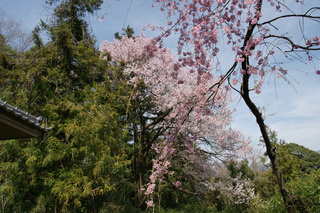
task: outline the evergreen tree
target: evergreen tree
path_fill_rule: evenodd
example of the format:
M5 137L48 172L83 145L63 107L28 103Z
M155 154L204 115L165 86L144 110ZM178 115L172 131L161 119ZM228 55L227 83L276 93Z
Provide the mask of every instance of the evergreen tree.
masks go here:
M45 124L54 128L48 134L38 139L12 140L6 141L1 144L0 160L1 173L0 178L0 192L3 198L2 207L7 212L66 212L97 211L104 207L104 202L108 202L110 195L123 184L120 180L126 180L130 173L128 166L131 162L127 154L127 146L128 138L127 129L122 118L126 108L128 89L124 80L117 76L121 76L121 69L116 68L100 58L100 53L94 46L93 38L87 32L85 22L81 21L85 13L91 13L98 8L98 1L93 5L83 5L83 1L63 1L57 8L55 14L56 18L54 22L47 24L43 22L35 29L34 34L36 45L19 57L10 54L10 48L1 49L2 62L1 67L1 86L0 90L1 98L35 115L43 115L46 119ZM41 29L49 34L49 40L45 45L39 36ZM74 9L77 13L64 13L60 10L67 5Z
M87 14L92 14L96 11L100 9L100 7L103 2L102 0L48 0L46 4L52 5L61 2L55 9L53 14L56 19L56 25L60 25L66 22L70 29L73 36L76 41L88 40L92 39L89 33L88 29L88 25L85 19Z

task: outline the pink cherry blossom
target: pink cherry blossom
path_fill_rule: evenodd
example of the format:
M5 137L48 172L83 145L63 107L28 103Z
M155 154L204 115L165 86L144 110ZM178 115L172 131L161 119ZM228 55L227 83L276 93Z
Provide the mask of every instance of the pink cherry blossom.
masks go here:
M231 31L229 26L225 26L221 29L227 34L230 34L231 32Z
M163 112L171 110L168 116L158 125L166 130L161 141L153 146L158 158L153 161L153 169L148 186L148 196L153 202L152 191L163 181L163 176L173 172L174 156L183 159L187 162L196 162L195 165L201 166L201 159L196 151L207 144L224 159L236 157L248 150L247 142L238 131L230 128L231 116L231 111L227 106L231 98L230 91L231 87L244 95L243 83L244 79L250 79L248 90L260 94L263 83L267 75L283 79L288 72L283 66L283 62L287 59L300 59L314 65L316 74L320 74L311 51L318 51L320 43L318 36L313 37L304 33L300 23L308 21L318 22L320 18L312 14L320 8L303 11L295 10L296 4L286 5L280 1L270 0L265 1L259 0L218 0L214 1L198 0L153 0L171 21L168 22L169 32L149 24L150 29L154 30L159 29L162 34L157 40L138 37L134 40L126 39L120 42L105 45L102 49L111 53L114 63L125 62L126 66L124 70L126 74L134 74L128 83L134 85L142 81L147 85L150 96L156 97L154 112ZM240 204L250 201L254 193L248 181L244 181L238 176L226 183L216 184L205 183L214 190L218 187L231 199ZM168 50L161 48L158 44L174 33L178 36L177 49L177 61ZM289 28L279 25L286 16L293 19L292 24L298 23L292 32L283 31ZM266 18L262 19L264 8L268 9ZM223 57L224 52L229 54L227 58ZM298 57L292 53L299 51ZM279 17L273 19L273 14ZM292 17L295 13L300 15ZM222 55L223 61L219 61Z
M238 57L234 60L237 62L243 62L244 60L244 58L238 58Z
M153 200L150 200L146 202L147 206L152 207L154 206Z
M216 144L216 150L219 154L220 159L229 159L238 155L245 149L246 140L242 137L241 133L230 128L231 116L232 111L226 106L230 100L230 88L225 85L221 85L221 90L213 90L211 86L221 81L220 76L215 76L203 69L198 69L195 73L192 68L187 66L183 67L184 59L180 62L176 60L170 50L161 47L155 43L155 39L145 37L141 35L133 39L124 37L120 40L114 40L113 42L105 41L100 47L100 52L108 52L111 57L112 63L116 65L124 63L125 65L123 72L128 76L128 83L136 87L142 80L147 87L148 96L154 96L153 103L154 107L150 108L150 112L171 112L159 122L154 128L161 128L165 131L159 143L152 146L157 154L157 158L153 160L153 170L144 194L152 199L156 185L162 182L164 175L174 174L172 167L172 159L177 155L186 152L190 155L195 154L194 147L201 147L202 143L209 144L211 143ZM205 64L206 59L200 57L196 63ZM180 187L181 182L178 179L175 186ZM192 53L186 52L185 57L191 57ZM180 143L184 143L185 145L181 150ZM139 97L138 90L134 97ZM216 98L209 98L213 93ZM201 28L195 28L195 32Z

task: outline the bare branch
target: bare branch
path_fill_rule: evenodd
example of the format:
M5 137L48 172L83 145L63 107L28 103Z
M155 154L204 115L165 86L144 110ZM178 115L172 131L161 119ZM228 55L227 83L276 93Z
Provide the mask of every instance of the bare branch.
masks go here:
M307 15L307 13L303 14L291 14L280 16L277 17L268 21L262 22L264 23L256 24L259 26L267 24L271 24L271 22L273 22L279 19L293 17L298 18L296 17L300 17L312 19L320 19L320 16L317 16ZM320 9L320 8L316 8L319 9Z
M264 37L265 39L270 38L276 38L283 39L289 42L292 48L291 51L296 51L297 49L310 50L320 50L320 47L314 48L311 47L318 45L317 43L311 43L311 44L307 46L303 46L296 44L288 37L284 36L273 35L269 35Z
M223 82L232 74L236 67L238 63L239 62L234 62L233 66L229 69L227 73L223 76L221 80L210 87L209 90L211 90L215 87L217 86L218 90L219 89ZM211 97L216 95L217 94L216 92L212 92L207 99L207 101L209 101Z
M156 118L157 119L152 122L146 125L146 128L150 128L148 127L153 126L157 124L163 120L164 120L167 115L169 115L169 113L174 109L172 108L169 109L160 116Z

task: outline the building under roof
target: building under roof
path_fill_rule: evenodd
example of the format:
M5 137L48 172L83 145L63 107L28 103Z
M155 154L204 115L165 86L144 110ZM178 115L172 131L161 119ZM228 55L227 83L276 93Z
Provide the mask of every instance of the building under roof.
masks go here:
M46 132L47 132L53 128L48 128L41 126L42 120L41 116L37 117L30 114L1 100L0 101L0 140L14 139L25 138L37 137Z

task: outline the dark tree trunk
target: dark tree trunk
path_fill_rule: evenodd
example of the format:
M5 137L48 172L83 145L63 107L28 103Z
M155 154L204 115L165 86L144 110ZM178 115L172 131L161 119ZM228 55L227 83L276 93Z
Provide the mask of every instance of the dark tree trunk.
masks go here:
M136 188L135 195L135 206L143 211L145 211L147 208L146 202L144 200L144 194L142 190L145 186L145 178L144 178L146 170L147 170L146 153L144 153L146 149L145 150L144 137L144 131L138 131L138 126L134 124L134 144L135 148L134 155L134 172ZM143 129L144 129L144 127L142 128L141 126L139 127Z
M249 80L249 74L245 73L243 77L242 92L242 96L246 104L253 114L255 116L257 124L259 125L260 131L261 133L266 146L266 151L269 158L271 162L273 171L277 179L277 182L287 210L289 212L297 212L293 201L292 198L285 185L280 166L278 161L276 157L276 153L273 151L268 133L267 132L267 128L265 124L261 113L254 103L251 100L249 96L248 82Z
M280 191L286 208L288 212L292 213L294 212L298 212L297 209L299 209L301 202L299 198L293 200L285 185L280 166L278 161L276 157L276 154L272 148L269 136L267 132L267 128L265 124L261 113L257 107L252 101L249 95L249 81L250 75L248 72L249 62L249 58L247 55L243 54L244 61L242 62L241 67L244 71L241 88L241 95L249 109L250 109L252 113L255 117L266 146L266 151L272 165L273 173L275 174ZM245 38L242 49L244 50L249 40L252 36L256 24L250 23ZM258 11L261 11L262 4L262 0L260 0L256 7ZM255 48L254 46L250 48ZM294 205L297 204L297 206Z
M141 209L141 210L145 211L147 207L146 203L144 200L144 195L142 190L141 190L144 186L145 188L145 180L144 178L146 170L146 159L144 158L144 154L142 149L141 148L137 151L136 155L135 164L135 178L136 188L135 203L136 207Z

